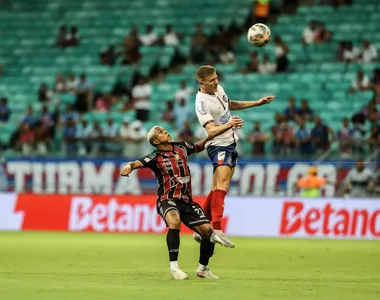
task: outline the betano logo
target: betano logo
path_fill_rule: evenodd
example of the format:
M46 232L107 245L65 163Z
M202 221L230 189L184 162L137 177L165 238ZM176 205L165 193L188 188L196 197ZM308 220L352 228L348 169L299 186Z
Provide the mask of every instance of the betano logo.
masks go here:
M69 230L76 231L119 232L150 232L157 233L164 232L166 227L165 224L156 212L156 207L148 204L120 203L114 198L104 203L95 203L91 197L73 197L71 204L69 226Z
M380 209L371 211L371 210L363 208L358 209L354 208L348 208L334 207L334 202L328 203L321 207L306 208L304 202L292 201L283 203L282 215L280 223L280 235L295 235L298 233L304 233L308 236L341 237L366 237L367 235L375 237L380 237Z

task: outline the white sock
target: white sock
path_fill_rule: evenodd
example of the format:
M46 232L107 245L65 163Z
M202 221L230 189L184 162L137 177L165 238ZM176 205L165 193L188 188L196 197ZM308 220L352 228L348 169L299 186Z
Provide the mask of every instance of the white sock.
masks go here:
M175 268L179 268L178 261L170 261L170 269Z
M207 269L207 264L206 266L201 264L199 264L198 269L199 270L203 271Z

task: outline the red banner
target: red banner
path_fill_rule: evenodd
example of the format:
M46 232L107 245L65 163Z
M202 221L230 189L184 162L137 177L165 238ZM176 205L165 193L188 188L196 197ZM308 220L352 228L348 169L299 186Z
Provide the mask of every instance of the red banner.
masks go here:
M51 230L74 231L113 232L159 233L166 232L166 226L164 222L157 212L156 207L156 198L152 196L99 196L77 195L73 196L55 195L39 195L21 194L16 196L16 204L14 210L14 214L21 214L23 217L20 226L22 230ZM191 233L192 231L183 225L181 231L185 233ZM195 199L198 203L202 204L204 200L204 196Z

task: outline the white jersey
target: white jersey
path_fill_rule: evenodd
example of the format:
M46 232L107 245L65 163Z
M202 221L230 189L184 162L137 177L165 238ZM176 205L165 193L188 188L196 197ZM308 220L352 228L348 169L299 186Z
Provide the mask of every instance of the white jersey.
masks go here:
M201 125L205 128L208 123L213 122L217 125L223 125L229 122L232 118L231 113L229 107L229 99L226 94L222 86L218 85L217 92L213 95L203 93L199 91L196 96L195 107L198 119ZM224 133L216 137L212 141L207 142L206 147L213 146L228 146L236 142L238 139L235 129L231 128Z

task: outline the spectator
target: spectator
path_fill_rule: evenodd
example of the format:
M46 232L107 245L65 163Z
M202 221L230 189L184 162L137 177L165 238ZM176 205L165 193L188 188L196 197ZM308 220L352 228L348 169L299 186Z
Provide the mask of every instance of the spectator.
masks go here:
M72 106L71 104L67 104L66 109L65 113L64 111L61 117L61 123L67 123L69 119L73 120L75 123L78 122L79 118L79 116L78 112L74 111L73 112Z
M318 169L313 166L309 168L308 172L309 174L299 179L296 184L296 187L300 189L300 194L302 197L309 198L316 198L321 197L321 190L323 186L327 183L328 184L333 184L333 182L326 180L326 178L318 176Z
M371 103L368 109L368 120L369 120L371 124L377 124L378 121L380 121L380 112L377 108L376 103L377 102L371 101Z
M126 145L125 153L127 157L136 158L141 156L141 154L146 152L146 139L147 131L144 129L142 121L136 120L129 125L128 130L129 128L128 137L128 141Z
M283 72L287 71L289 63L289 61L287 55L288 55L290 50L283 40L282 40L280 36L276 35L278 36L275 36L275 48L277 72Z
M364 150L364 145L366 132L365 125L365 115L362 113L357 113L359 114L355 114L352 118L353 126L352 130L353 148L353 152L356 154L362 154Z
M315 119L315 126L312 130L311 135L315 150L316 150L319 155L322 152L327 151L330 147L330 135L334 140L335 135L333 130L326 125L322 123L321 119L318 115Z
M91 153L91 156L98 156L102 145L103 134L101 126L99 120L95 120L93 125L93 129L88 131L88 132L87 136L86 136Z
M181 131L183 130L185 121L187 121L191 120L192 114L192 112L187 105L185 99L181 99L178 105L176 105L174 110L176 126L177 131Z
M42 83L38 91L38 100L41 102L45 103L49 102L53 102L54 100L54 94L53 92L48 90L48 87L46 83Z
M107 120L106 124L104 124L102 130L103 134L104 146L104 151L106 154L115 155L119 153L121 149L120 150L120 145L118 141L120 140L119 136L119 132L120 128L119 127L114 121L112 117L108 117Z
M316 34L317 34L318 30L316 21L312 20L311 22L310 20L309 26L305 28L303 32L303 36L302 40L304 44L310 44L314 43Z
M348 91L352 93L358 91L362 91L366 90L369 85L370 82L368 77L365 75L363 71L359 70L357 73L356 77L353 79L350 87Z
M254 3L255 7L254 8L253 13L255 17L255 22L258 23L264 23L264 24L268 22L269 15L270 11L270 0L255 0Z
M369 88L373 90L373 95L374 93L373 99L377 102L375 103L380 104L380 68L376 68L373 72L373 77L370 84L369 83Z
M68 74L68 79L66 83L66 88L68 92L75 92L79 83L79 81L72 72Z
M118 54L115 52L115 47L114 45L110 45L108 48L100 53L100 61L102 65L107 65L111 66L115 65Z
M360 53L361 61L361 62L366 63L368 63L376 61L378 57L377 50L375 47L376 46L371 45L369 41L364 39L362 44L363 46Z
M0 126L8 122L11 115L11 111L8 105L8 101L7 98L4 97L0 99Z
M55 93L65 93L67 91L66 84L65 80L62 74L63 73L58 73L56 77L56 80L54 90Z
M80 123L77 127L76 135L78 146L78 155L84 156L85 155L90 154L91 150L91 144L89 141L89 136L92 130L92 126L89 125L87 120L86 119L82 119Z
M36 154L41 156L45 156L48 152L48 148L49 136L44 125L41 121L37 121L34 131L34 141L36 149Z
M305 127L305 122L302 118L299 123L299 128L296 133L295 135L296 139L296 146L299 150L299 154L303 157L311 156L313 154L313 150L310 131Z
M254 73L258 72L259 61L258 58L258 54L256 51L252 51L250 54L250 60L247 64L246 68L242 70L239 70L243 73Z
M288 106L284 111L284 116L287 121L296 121L298 118L299 112L300 114L298 107L296 107L296 101L294 97L289 97L288 102Z
M33 107L30 104L27 109L27 110L26 114L22 117L20 123L28 124L28 131L29 129L31 130L33 129L37 121L37 119L34 115Z
M66 25L62 25L60 28L56 41L55 45L60 47L63 48L67 46L67 27Z
M377 123L376 123L372 125L370 133L367 139L367 141L371 150L371 151L375 151L378 147L380 144L380 129Z
M140 51L139 50L141 43L138 37L138 31L136 27L133 27L130 32L130 33L124 40L124 59L122 63L125 64L131 64L135 63L139 61L141 57Z
M75 156L77 152L77 133L76 135L77 130L75 121L71 118L69 118L66 123L63 130L63 140L65 144L65 151L67 156Z
M139 39L143 45L148 46L154 45L158 43L159 39L158 35L154 32L153 27L152 25L146 25L146 33L142 35L139 36Z
M22 155L27 156L31 155L33 151L34 135L34 133L31 127L30 128L30 123L26 122L22 122L20 127L21 129L19 136L18 142L22 152Z
M301 102L301 106L298 111L298 116L304 120L305 121L311 121L311 120L314 115L314 113L312 109L310 108L308 100L304 99Z
M344 61L348 63L351 62L357 62L359 58L360 54L359 50L352 45L354 44L350 41L346 43L346 45L345 49L343 53L343 57Z
M262 74L270 74L276 72L277 67L275 63L271 62L268 55L264 55L263 58L262 62L259 63L258 68L258 72Z
M132 97L134 102L134 106L136 110L136 119L141 120L139 121L145 122L149 120L150 108L150 99L152 92L152 88L145 78L141 77L140 76L139 83L135 86L133 87L132 92Z
M190 96L194 93L194 89L189 87L187 87L187 84L185 80L182 80L180 83L180 89L177 90L174 97L176 102L179 104L182 99L185 99L186 103L189 101Z
M274 116L275 123L271 128L272 137L273 141L272 146L272 152L275 156L280 154L281 148L281 143L279 137L279 133L282 121L284 119L282 115L281 114L277 112Z
M174 103L171 101L167 101L166 103L166 107L165 111L164 111L161 119L164 121L169 122L167 123L173 124L175 120L174 109Z
M350 170L345 179L345 193L349 193L350 197L366 197L370 196L375 187L375 177L373 173L369 168L365 168L364 161L361 159L356 162L355 168Z
M84 113L91 109L92 107L91 103L92 91L92 86L87 79L87 77L85 73L81 74L79 82L76 88L76 93L77 95L75 105L75 110L80 113Z
M39 120L44 128L48 137L52 138L54 136L55 132L55 126L58 118L59 110L59 105L53 113L50 113L48 108L45 104L42 108L41 115Z
M66 38L67 46L78 46L80 42L80 36L78 32L78 28L76 26L72 26L71 29L70 33L68 33Z
M261 156L265 155L265 144L268 140L268 138L264 131L261 130L261 126L260 122L256 121L257 122L254 122L253 130L249 133L248 137L248 141L252 143L252 155L255 156Z
M324 24L323 23L319 25L318 29L314 38L314 42L317 43L326 43L331 41L332 37L332 33L326 29Z
M179 46L180 42L180 35L173 30L172 25L168 24L167 26L166 24L166 32L163 37L163 41L166 46L172 46L176 47Z
M222 64L231 64L235 63L235 57L234 53L226 48L222 48L219 55L219 59Z
M202 25L199 22L196 26L196 30L192 37L191 41L190 56L192 62L196 64L202 63L204 62L206 57L205 55L207 47L208 37L204 34Z
M293 127L288 124L287 120L283 120L280 125L277 132L276 140L277 142L280 146L280 154L283 156L288 156L293 154L293 151L295 147L295 131Z
M96 100L96 110L100 112L107 112L111 109L112 105L112 98L110 93L106 93L102 95Z
M178 136L178 140L183 141L189 143L193 143L194 141L194 139L190 124L190 122L189 121L185 121L183 124L182 129L179 133Z
M126 157L132 157L130 154L129 147L130 141L129 137L130 133L130 120L127 116L123 118L123 123L120 128L119 134L121 143L122 143L123 147L123 156Z
M349 119L345 117L342 121L342 128L338 130L337 135L337 136L339 143L339 149L340 157L343 158L350 158L352 154L353 131L349 126Z
M225 28L222 24L219 24L217 28L217 32L212 35L210 39L210 43L212 46L212 50L214 55L221 51L219 50L222 49L231 49L232 47L232 36L229 35Z

